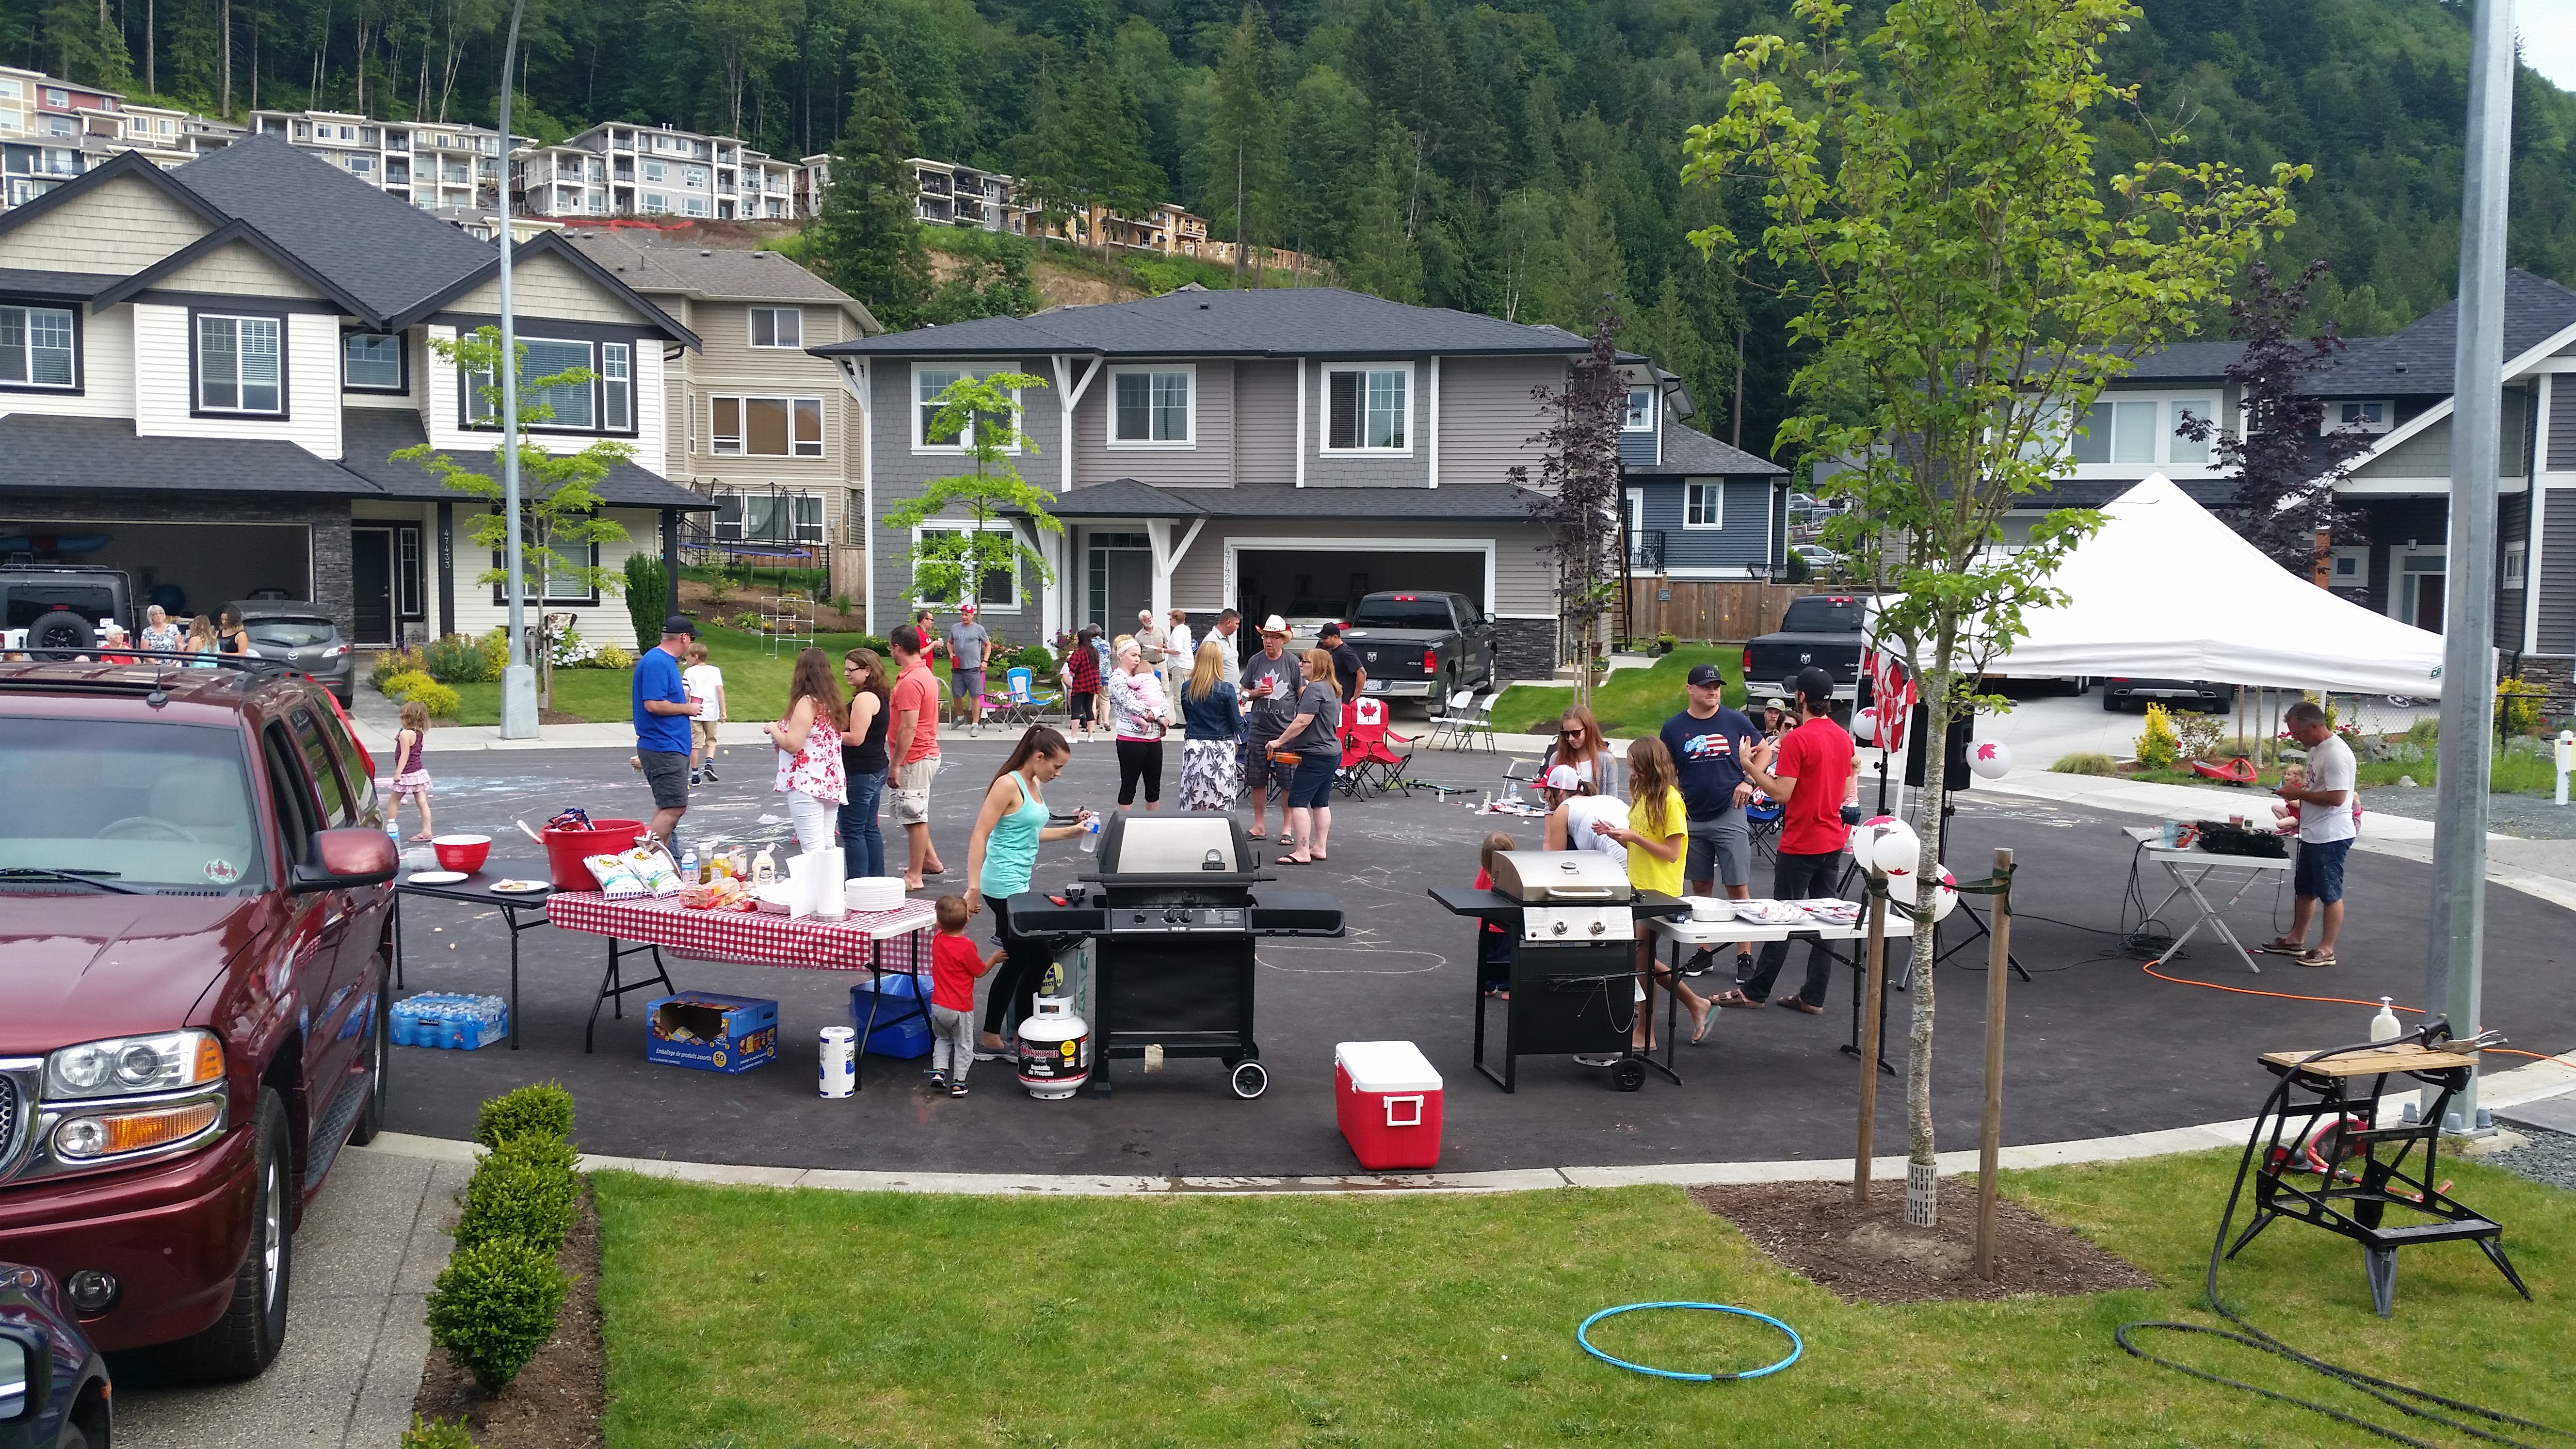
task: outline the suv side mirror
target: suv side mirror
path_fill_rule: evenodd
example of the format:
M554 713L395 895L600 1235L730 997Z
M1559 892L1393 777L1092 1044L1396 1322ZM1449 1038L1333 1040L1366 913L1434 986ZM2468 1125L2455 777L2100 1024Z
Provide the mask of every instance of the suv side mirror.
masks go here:
M314 838L316 861L294 866L288 888L292 895L375 885L393 881L400 866L393 842L380 830L353 828L320 831Z
M22 1330L0 1332L0 1424L30 1418L42 1410L50 1380L50 1357L43 1351L41 1343L30 1343Z

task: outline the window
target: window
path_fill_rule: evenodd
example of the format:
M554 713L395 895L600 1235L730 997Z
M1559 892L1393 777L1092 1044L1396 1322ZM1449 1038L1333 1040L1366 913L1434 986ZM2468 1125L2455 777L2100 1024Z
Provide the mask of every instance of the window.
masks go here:
M644 180L651 182L661 182L666 180L668 168L665 163L649 160L643 163Z
M916 366L913 373L916 391L912 443L916 452L963 453L965 444L961 434L941 437L934 421L940 410L939 396L948 387L969 374L965 369L946 366ZM1003 420L995 419L990 422L996 424ZM1016 446L1008 451L1020 451Z
M1723 526L1723 480L1689 481L1685 488L1684 526L1691 528L1718 528Z
M631 344L613 343L601 346L600 383L603 427L606 431L624 432L633 430L632 410Z
M683 183L686 187L703 190L708 186L708 174L705 168L692 166L683 169Z
M718 496L713 535L721 541L810 544L825 543L824 500L820 494L773 492L765 493L727 493Z
M558 556L552 566L543 568L544 577L540 578L541 564L534 531L523 530L523 558L527 604L598 604L600 595L579 570L599 567L600 555L598 544L573 541L558 535L551 551ZM498 606L506 602L505 585L496 580L491 587L491 602ZM503 554L497 550L490 553L491 566L496 572L506 567Z
M594 429L593 387L590 381L567 381L550 386L529 388L523 395L523 405L544 405L552 412L535 425L588 431ZM530 380L552 377L575 368L589 369L592 361L590 344L581 342L522 338L519 345L524 349L523 378Z
M660 193L647 193L644 199L644 210L648 213L667 213L670 209L668 198Z
M338 828L350 825L354 819L348 797L326 743L310 711L300 707L291 711L289 717L294 738L319 792L324 828Z
M0 306L0 385L69 389L76 385L73 313L67 309L13 306Z
M1409 452L1407 426L1410 367L1327 370L1325 450L1352 452Z
M374 168L374 158L362 155L352 155L347 158L348 168L352 174L362 176L370 175Z
M2347 430L2368 433L2386 432L2390 425L2391 407L2386 400L2340 402L2328 405L2323 427L2328 431Z
M686 215L703 217L707 215L707 200L699 196L682 196L682 212Z
M823 457L822 404L820 398L775 398L720 396L711 399L711 451L719 455Z
M1632 385L1627 392L1627 403L1623 428L1628 431L1652 431L1656 426L1656 390L1650 385Z
M283 414L284 406L280 318L201 316L197 320L198 409L205 411Z
M2211 398L2141 399L2105 397L2088 409L2080 424L2081 431L2071 439L2072 457L2079 464L2208 466L2212 452L2212 442L2196 442L2175 432L2189 418L2216 418L2216 404Z
M750 311L750 346L764 348L801 348L801 310L796 308L752 307Z
M2526 553L2521 546L2508 548L2504 556L2502 576L2503 586L2510 588L2520 588L2525 581Z
M352 390L402 392L406 390L403 339L399 334L344 333L344 388Z
M1112 446L1186 446L1194 440L1194 371L1188 368L1140 369L1113 370L1112 418L1110 442Z
M993 536L980 556L985 562L978 572L976 598L982 607L1017 610L1020 606L1016 585L1017 562L1014 556L1003 551L1010 541L1011 526L997 521L983 531ZM945 526L925 526L914 529L914 559L955 559L961 557L970 529L954 524ZM916 581L914 602L925 605L954 603L953 588L934 598Z

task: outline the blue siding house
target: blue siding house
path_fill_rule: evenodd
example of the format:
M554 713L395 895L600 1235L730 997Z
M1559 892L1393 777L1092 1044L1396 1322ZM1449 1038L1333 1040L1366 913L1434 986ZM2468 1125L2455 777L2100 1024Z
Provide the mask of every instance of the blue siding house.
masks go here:
M1633 382L1621 441L1627 569L1631 578L1698 580L1774 578L1784 559L1788 470L1683 425L1693 406L1677 380L1658 370Z

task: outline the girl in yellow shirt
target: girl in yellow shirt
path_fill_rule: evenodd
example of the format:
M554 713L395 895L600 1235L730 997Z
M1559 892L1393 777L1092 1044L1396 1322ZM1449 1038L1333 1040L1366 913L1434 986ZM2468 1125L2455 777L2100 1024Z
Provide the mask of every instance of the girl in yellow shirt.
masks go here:
M1597 822L1593 830L1626 847L1629 879L1635 889L1676 897L1683 891L1684 853L1687 837L1686 808L1677 786L1677 775L1671 756L1660 740L1651 736L1632 741L1627 753L1629 796L1628 827ZM1636 925L1640 974L1649 982L1632 1040L1641 1048L1650 1045L1653 1001L1652 986L1658 984L1674 993L1692 1018L1691 1045L1703 1045L1713 1006L1666 967L1656 965L1649 927L1642 918Z

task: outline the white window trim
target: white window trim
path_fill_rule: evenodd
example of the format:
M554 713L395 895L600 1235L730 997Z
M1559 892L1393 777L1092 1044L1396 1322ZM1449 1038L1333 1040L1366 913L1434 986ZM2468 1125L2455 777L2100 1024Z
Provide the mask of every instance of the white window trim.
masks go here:
M2500 577L2501 586L2512 588L2522 587L2526 580L2526 550L2523 544L2511 544L2505 549Z
M802 351L802 308L793 306L755 306L746 310L746 345L753 349ZM791 343L769 342L757 342L751 316L762 312L773 313L773 339L776 335L774 315L783 313L797 317L798 341Z
M2064 440L2065 455L2077 471L2074 476L2104 478L2134 476L2140 469L2179 471L2186 476L2215 475L2222 471L2217 448L2218 436L2239 436L2239 423L2226 401L2223 387L2154 390L2104 390L2094 400L2092 407L2104 408L2119 404L2153 403L2158 409L2156 453L2152 461L2073 461L2080 418L2066 428ZM2181 440L2171 432L2175 404L2198 401L2210 404L2220 428L2207 445L2210 456L2203 462L2173 462L2173 445Z
M47 306L32 302L11 302L1 304L29 315L24 325L27 334L22 353L27 380L0 384L11 391L21 390L73 394L82 392L83 375L81 351L85 340L76 308ZM35 382L35 354L33 313L60 313L71 335L69 379L61 383Z
M1320 366L1321 382L1315 448L1318 456L1334 458L1378 457L1412 457L1415 439L1420 430L1414 423L1414 412L1417 399L1415 365L1409 361L1325 363ZM1330 447L1332 377L1340 373L1364 373L1399 369L1406 377L1405 415L1407 444L1402 448Z
M911 540L916 552L924 534L930 532L984 532L1017 533L1015 525L1008 520L992 520L979 524L969 519L932 519L913 526ZM1023 580L1017 576L1015 565L1012 584L1013 602L1006 604L978 602L978 614L1022 614L1028 605L1028 591ZM937 601L914 597L910 605L915 608L948 608L950 601ZM917 569L906 581L907 590L917 579Z
M1627 390L1630 395L1642 389L1650 395L1643 422L1631 425L1626 420L1627 408L1623 405L1622 431L1628 433L1653 433L1657 428L1662 399L1660 388L1650 382L1630 381Z
M1683 528L1691 530L1715 531L1724 529L1725 503L1725 481L1722 477L1703 481L1691 479L1684 480L1681 513ZM1691 517L1691 491L1700 488L1712 491L1716 499L1715 522L1692 522Z
M2326 401L2320 420L2321 435L2345 432L2374 436L2391 432L2396 425L2394 400L2389 398L2343 398ZM2378 424L2359 423L2345 424L2340 420L2341 407L2347 403L2358 404L2378 403L2382 410L2382 418Z
M775 394L713 393L706 396L710 426L708 437L710 455L722 457L775 458L814 461L828 457L831 422L825 399L819 396L800 396ZM747 424L741 440L745 445L732 451L719 450L715 444L714 411L718 403L729 399L739 404L754 401L782 401L789 404L789 452L785 454L752 454L747 451ZM816 404L821 424L820 451L813 453L796 453L797 440L794 435L794 404L809 402Z
M932 363L916 362L909 365L906 373L910 421L908 427L911 452L918 455L963 457L967 453L966 434L962 429L956 441L945 443L925 441L923 407L926 400L920 395L919 374L924 371L957 372L979 377L990 376L993 372L1015 370L1007 366L988 366L981 370L967 363ZM1012 389L1015 411L1026 407L1020 389ZM1003 450L1006 455L1019 455L1022 451L1021 445L1015 444ZM1019 414L1024 421L1025 412Z
M1107 448L1115 450L1158 451L1195 450L1198 438L1196 420L1199 395L1197 366L1193 363L1123 365L1108 367L1109 385L1104 394L1104 441ZM1179 440L1122 440L1117 435L1117 377L1123 374L1171 373L1177 371L1189 376L1186 418L1187 437Z

